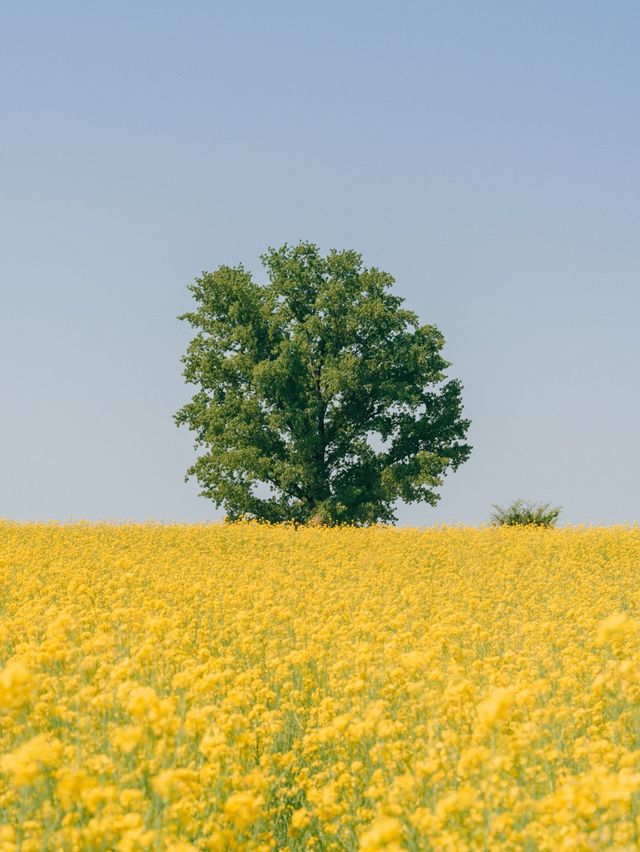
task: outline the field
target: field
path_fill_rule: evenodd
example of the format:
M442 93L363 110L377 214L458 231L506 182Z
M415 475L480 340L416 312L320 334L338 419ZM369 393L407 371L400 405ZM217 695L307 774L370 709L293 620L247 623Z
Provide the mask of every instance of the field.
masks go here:
M640 534L639 528L507 529L346 529L266 527L250 524L197 526L16 524L0 523L1 618L0 625L0 850L59 850L328 849L544 850L635 849L640 843Z

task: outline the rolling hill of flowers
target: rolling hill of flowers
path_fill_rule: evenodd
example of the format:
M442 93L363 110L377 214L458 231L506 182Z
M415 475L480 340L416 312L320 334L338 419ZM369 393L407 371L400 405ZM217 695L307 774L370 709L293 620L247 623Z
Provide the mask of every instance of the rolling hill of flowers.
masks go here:
M189 526L2 523L0 527L0 850L186 850L637 849L640 836L640 528L276 528L252 523Z

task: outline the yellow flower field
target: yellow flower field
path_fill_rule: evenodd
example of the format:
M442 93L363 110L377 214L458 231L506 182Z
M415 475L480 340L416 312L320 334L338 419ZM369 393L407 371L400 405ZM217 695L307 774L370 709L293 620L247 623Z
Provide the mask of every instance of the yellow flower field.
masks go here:
M267 527L254 524L185 526L20 524L0 523L1 620L0 625L0 850L43 850L343 849L542 850L636 849L640 838L640 529L619 527L551 530L514 528L346 529Z

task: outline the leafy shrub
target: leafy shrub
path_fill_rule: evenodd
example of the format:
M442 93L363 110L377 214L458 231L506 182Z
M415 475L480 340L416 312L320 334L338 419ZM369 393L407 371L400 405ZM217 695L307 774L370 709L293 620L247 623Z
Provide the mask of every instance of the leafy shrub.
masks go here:
M555 526L562 507L552 507L549 503L537 504L529 501L517 500L504 508L494 504L494 511L491 517L491 522L493 526L514 525L531 525L549 527Z

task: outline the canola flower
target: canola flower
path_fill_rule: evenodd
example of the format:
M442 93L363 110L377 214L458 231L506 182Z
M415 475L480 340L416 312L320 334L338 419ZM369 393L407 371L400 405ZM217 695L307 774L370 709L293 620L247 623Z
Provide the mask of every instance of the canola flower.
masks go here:
M255 524L181 526L2 523L0 527L0 852L46 850L332 850L637 849L640 845L640 530L636 528L521 529L517 528L345 529L272 527Z

